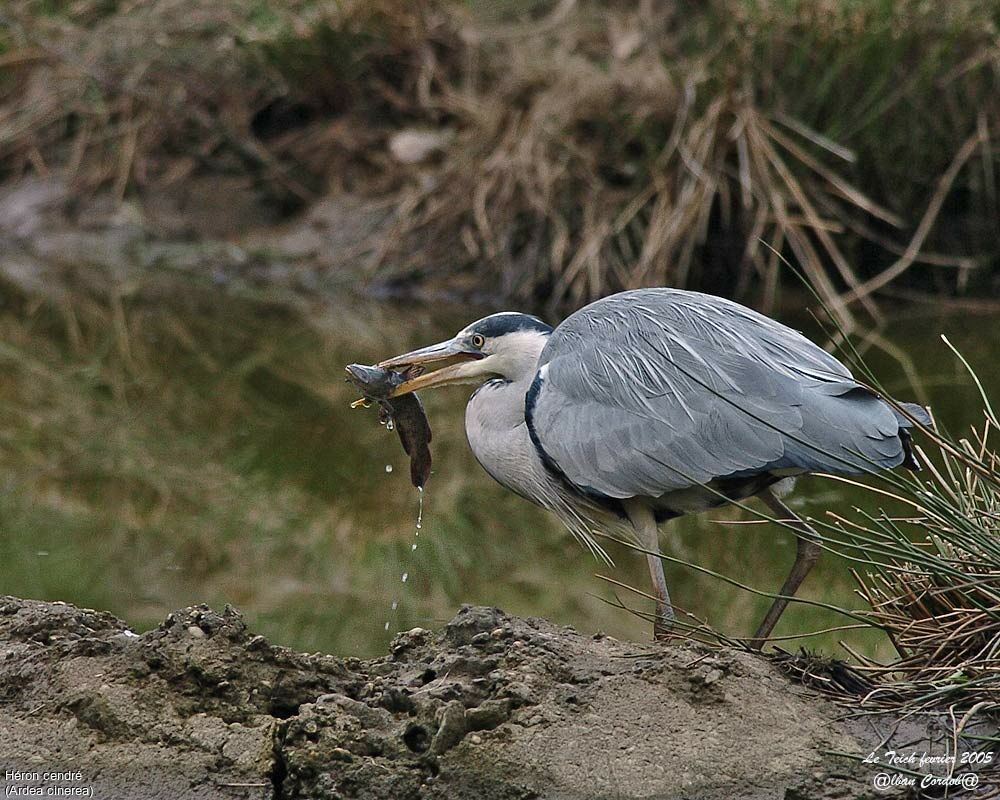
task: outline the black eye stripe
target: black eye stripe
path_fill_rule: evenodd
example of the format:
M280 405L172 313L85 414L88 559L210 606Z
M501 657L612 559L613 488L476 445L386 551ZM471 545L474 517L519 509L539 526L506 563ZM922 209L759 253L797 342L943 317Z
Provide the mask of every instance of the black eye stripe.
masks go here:
M481 335L486 339L501 337L506 334L523 331L534 331L545 334L551 333L552 328L540 320L529 315L514 313L501 313L486 317L468 326L468 330Z

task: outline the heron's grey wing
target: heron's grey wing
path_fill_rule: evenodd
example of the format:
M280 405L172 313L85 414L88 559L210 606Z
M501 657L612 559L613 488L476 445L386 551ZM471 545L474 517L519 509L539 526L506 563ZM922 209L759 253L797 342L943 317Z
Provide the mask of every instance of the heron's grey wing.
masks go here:
M597 302L572 315L552 333L539 361L539 370L526 400L526 415L533 440L548 464L581 489L609 497L656 496L720 478L780 470L779 474L810 471L859 472L900 463L904 456L899 420L889 406L859 386L842 364L798 333L745 307L708 295L657 288L623 293Z

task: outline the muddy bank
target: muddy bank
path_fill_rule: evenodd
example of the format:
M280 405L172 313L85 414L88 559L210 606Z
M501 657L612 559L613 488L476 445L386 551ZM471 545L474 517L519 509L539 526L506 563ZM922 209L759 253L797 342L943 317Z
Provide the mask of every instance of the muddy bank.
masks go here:
M110 614L8 597L0 601L0 724L6 785L84 787L100 798L682 798L872 797L873 768L834 754L867 754L891 730L909 748L934 750L920 742L929 731L874 718L861 724L842 720L843 710L792 682L767 661L747 654L686 645L662 646L583 636L540 619L518 619L491 608L465 607L439 634L417 628L397 636L389 656L371 661L302 654L272 645L247 629L238 611L194 607L173 613L157 628L138 636ZM52 779L50 771L78 771Z
M146 280L157 275L175 275L216 287L292 303L330 295L346 289L377 294L393 291L392 279L367 280L373 244L391 221L384 205L345 193L319 200L292 222L277 225L259 192L245 186L192 181L181 190L136 197L120 202L105 194L81 197L68 182L51 177L0 184L0 285L60 302L71 289L129 296Z

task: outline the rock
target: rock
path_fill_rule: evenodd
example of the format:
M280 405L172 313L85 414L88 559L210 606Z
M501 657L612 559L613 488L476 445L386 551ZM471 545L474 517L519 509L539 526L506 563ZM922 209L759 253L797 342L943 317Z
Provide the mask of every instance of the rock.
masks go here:
M456 745L465 734L468 729L465 710L461 702L457 701L451 701L437 711L435 717L438 724L438 729L432 740L430 747L431 752L439 755L444 753Z
M467 711L465 715L466 723L469 730L490 730L497 727L510 718L510 703L506 700L487 700L478 706Z
M389 139L388 146L390 153L396 161L402 164L416 164L427 160L433 155L443 150L453 138L454 132L450 130L432 130L411 128L399 131L393 134Z
M68 196L68 189L63 181L52 178L36 178L26 180L13 184L5 184L0 191L0 234L22 239L30 237L45 227L51 218L54 209L65 203Z
M110 614L7 597L0 599L0 770L80 770L95 796L114 798L399 798L403 800L550 798L810 798L902 796L873 790L874 769L831 753L867 755L900 720L874 718L856 726L842 720L844 710L794 683L762 656L693 645L660 646L584 636L541 620L514 618L497 609L464 607L440 634L416 628L395 638L392 655L370 661L293 653L250 632L238 611L197 606L174 612L155 630L136 636ZM909 749L934 749L918 742L931 734L909 719L897 734Z

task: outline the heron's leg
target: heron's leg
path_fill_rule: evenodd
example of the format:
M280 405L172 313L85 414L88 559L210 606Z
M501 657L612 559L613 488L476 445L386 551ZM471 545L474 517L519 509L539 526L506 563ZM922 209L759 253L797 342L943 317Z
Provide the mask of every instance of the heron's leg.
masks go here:
M653 635L655 639L667 638L675 618L666 584L661 558L651 553L659 553L658 529L654 515L649 507L642 501L635 499L625 501L625 510L643 548L648 551L646 556L652 583L653 593L656 598L655 614Z
M816 562L821 551L818 534L804 521L786 506L771 490L767 489L759 495L777 518L787 522L796 531L797 541L797 551L793 566L780 591L780 596L775 599L750 642L751 647L759 650L773 630L783 612L801 584Z

